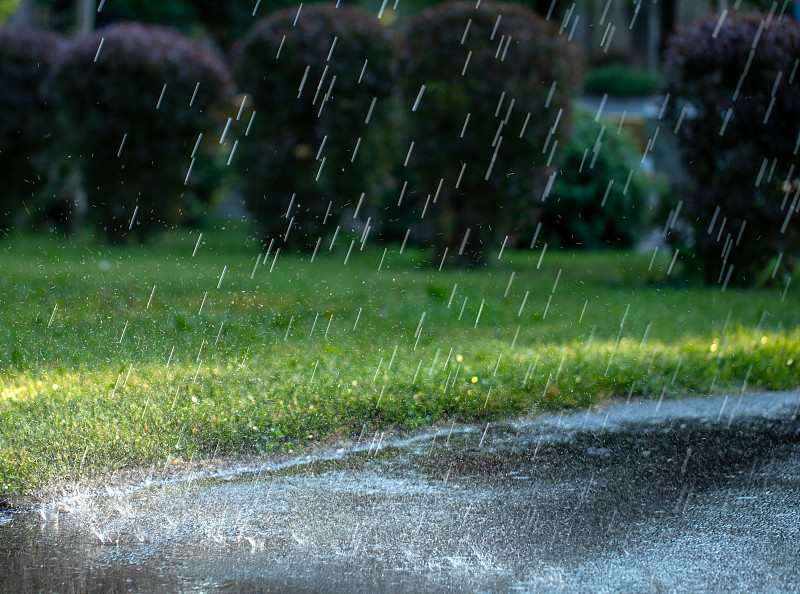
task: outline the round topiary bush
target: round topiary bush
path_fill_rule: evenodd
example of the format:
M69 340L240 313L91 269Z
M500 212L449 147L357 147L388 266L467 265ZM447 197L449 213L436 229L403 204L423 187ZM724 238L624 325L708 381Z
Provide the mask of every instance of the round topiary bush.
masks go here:
M757 13L707 17L673 39L666 55L665 80L669 96L666 131L675 133L692 186L674 209L692 231L685 237L672 237L694 251L708 283L745 285L754 283L770 261L777 258L790 265L790 255L798 252L800 232L798 190L800 183L799 129L800 113L800 24L793 20L773 18Z
M60 143L64 152L81 172L89 204L89 216L112 241L120 241L130 232L140 239L152 234L157 228L174 225L196 197L206 189L193 184L217 157L222 130L216 108L224 105L232 90L231 78L223 61L213 50L167 28L120 23L69 43L55 67L48 87L60 114Z
M606 247L630 247L640 236L649 213L648 199L654 188L654 180L641 167L641 154L629 132L625 129L619 130L616 123L602 120L596 122L593 114L579 106L573 113L572 123L559 164L559 173L553 186L552 195L543 205L540 240L560 247L590 249Z
M52 138L55 126L55 114L43 93L43 84L58 53L62 43L61 38L52 32L5 27L0 30L0 121L0 169L3 173L3 189L0 193L0 230L6 230L23 201L34 203L47 178L47 164L44 154Z
M402 108L409 134L405 143L401 181L410 183L400 208L413 212L437 249L436 262L447 253L475 263L488 250L512 245L530 233L548 193L551 168L558 160L558 144L569 127L570 105L580 86L580 62L578 48L543 19L518 4L486 2L452 2L427 9L415 17L407 29L401 62L404 97Z
M256 24L234 52L235 74L242 92L247 94L250 107L255 111L247 135L242 137L238 159L243 195L248 208L256 217L265 236L299 247L313 248L321 235L341 224L367 219L368 209L376 204L387 174L387 155L392 147L388 125L395 68L393 32L373 16L354 8L329 4L282 10Z

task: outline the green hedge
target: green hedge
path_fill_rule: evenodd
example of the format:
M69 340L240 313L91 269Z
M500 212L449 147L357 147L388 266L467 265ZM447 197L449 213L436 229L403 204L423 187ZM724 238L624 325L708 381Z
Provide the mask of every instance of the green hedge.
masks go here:
M236 163L241 173L242 192L248 208L256 217L265 238L312 250L322 234L334 234L337 226L365 225L369 216L372 225L388 173L387 156L393 148L388 119L392 108L391 97L395 80L394 33L373 16L354 8L329 4L282 10L255 25L234 53L235 75L255 114L248 117L249 132L241 137L241 151Z
M491 2L451 2L423 11L409 24L401 60L402 112L408 136L402 144L404 154L399 183L410 182L401 207L411 219L422 221L424 233L436 247L436 260L449 256L475 264L491 250L530 240L555 159L548 165L551 150L569 127L570 108L580 84L580 61L576 46L557 34L552 25L521 5ZM555 134L547 138L557 121Z
M641 152L628 132L623 129L618 132L618 124L605 120L595 121L595 116L584 108L574 110L569 138L565 144L558 176L553 188L553 195L545 201L540 240L559 247L591 249L606 247L630 247L639 237L650 214L648 200L650 193L655 190L653 178L641 169Z
M615 64L604 66L599 66L587 70L584 83L584 94L600 96L605 94L618 97L636 97L653 95L660 90L661 82L658 76L640 68L633 68Z

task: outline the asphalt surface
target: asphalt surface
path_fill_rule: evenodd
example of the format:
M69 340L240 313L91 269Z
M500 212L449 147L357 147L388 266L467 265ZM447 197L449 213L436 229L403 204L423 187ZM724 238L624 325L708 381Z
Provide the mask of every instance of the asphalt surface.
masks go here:
M359 447L324 456L212 478L143 486L101 495L67 497L35 512L0 515L0 592L57 591L225 592L229 591L446 592L666 592L800 592L800 391L771 394L621 403L597 410L545 416L503 425L449 429L390 444L379 435L365 437Z

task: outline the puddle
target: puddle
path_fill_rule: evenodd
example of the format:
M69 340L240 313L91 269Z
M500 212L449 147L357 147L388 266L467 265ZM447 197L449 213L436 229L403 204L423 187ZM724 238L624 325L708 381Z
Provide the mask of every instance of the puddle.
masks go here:
M663 589L788 591L800 583L796 544L800 539L800 393L619 404L598 411L553 415L501 425L474 427L363 447L321 458L207 479L157 484L104 495L67 497L33 513L0 515L0 591L60 590L95 591L487 591L656 590Z

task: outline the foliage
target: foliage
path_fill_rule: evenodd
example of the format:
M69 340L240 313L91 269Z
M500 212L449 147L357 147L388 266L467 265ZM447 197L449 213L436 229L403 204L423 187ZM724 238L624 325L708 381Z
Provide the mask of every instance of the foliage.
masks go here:
M312 249L323 232L332 233L344 216L351 224L357 219L365 221L379 196L386 173L386 156L391 141L387 130L394 79L394 45L392 32L373 16L352 8L328 4L280 11L256 24L234 53L236 77L255 114L248 136L242 138L237 164L242 172L242 190L248 207L257 219L266 237Z
M473 2L452 2L420 12L407 29L402 60L403 109L409 134L403 148L414 145L400 176L409 183L409 192L401 208L422 220L437 250L436 260L445 256L445 250L474 264L490 249L499 249L506 235L511 246L534 227L550 171L548 164L550 153L569 125L570 106L580 81L580 62L576 46L557 36L548 23L526 8L513 4L482 2L478 9ZM548 136L554 126L556 134Z
M44 185L48 175L43 157L44 151L49 144L54 130L55 114L43 95L43 84L62 43L61 38L51 32L13 28L1 28L0 33L0 118L0 169L3 173L3 189L0 195L0 230L7 228L16 212L24 201L31 205Z
M619 64L612 64L604 66L599 66L589 69L586 73L584 84L584 90L586 94L600 96L604 94L619 97L632 97L652 95L660 90L661 82L658 76L640 68L627 67Z
M102 26L121 21L137 21L148 24L167 25L178 28L185 33L194 33L200 28L213 36L220 45L225 47L244 34L251 23L254 3L234 2L227 0L172 0L168 2L161 0L115 0L105 4L102 11L97 14L97 23ZM269 1L260 4L260 11L274 10L276 5L291 6L288 0Z
M216 53L169 29L132 24L112 26L71 42L56 65L49 87L60 114L62 150L83 176L92 218L111 240L119 241L126 235L131 224L134 236L145 238L158 228L175 224L197 198L207 198L208 188L196 183L216 157L219 134L215 110L230 94L231 82L227 69Z
M75 237L71 243L50 235L13 235L0 252L0 403L0 491L20 492L54 479L73 481L105 470L234 453L261 453L298 448L332 436L456 421L486 422L555 407L591 405L611 396L665 397L728 390L788 389L799 385L800 312L796 286L744 291L646 285L652 277L669 280L670 254L659 253L652 265L650 253L558 251L506 250L502 259L469 271L423 267L420 249L355 250L348 259L346 246L315 258L285 253L256 266L259 241L226 222L224 227L170 231L155 245L105 246Z
M595 122L595 117L584 108L575 108L570 134L564 148L552 194L543 205L541 241L567 248L578 247L591 249L610 246L629 247L636 241L647 218L649 194L654 190L653 180L641 168L639 151L627 130L617 130L616 124L602 120Z
M800 234L797 212L800 175L795 122L800 121L800 77L796 67L800 58L800 25L795 21L756 14L730 14L720 26L718 16L706 18L675 37L667 53L665 68L666 92L670 94L666 131L677 129L677 140L693 185L673 212L682 206L685 223L692 233L671 239L693 249L703 268L707 283L753 284L767 263L780 255L782 262L791 267L791 256L798 253Z
M0 24L3 24L7 22L9 18L13 16L16 10L20 0L0 0Z

